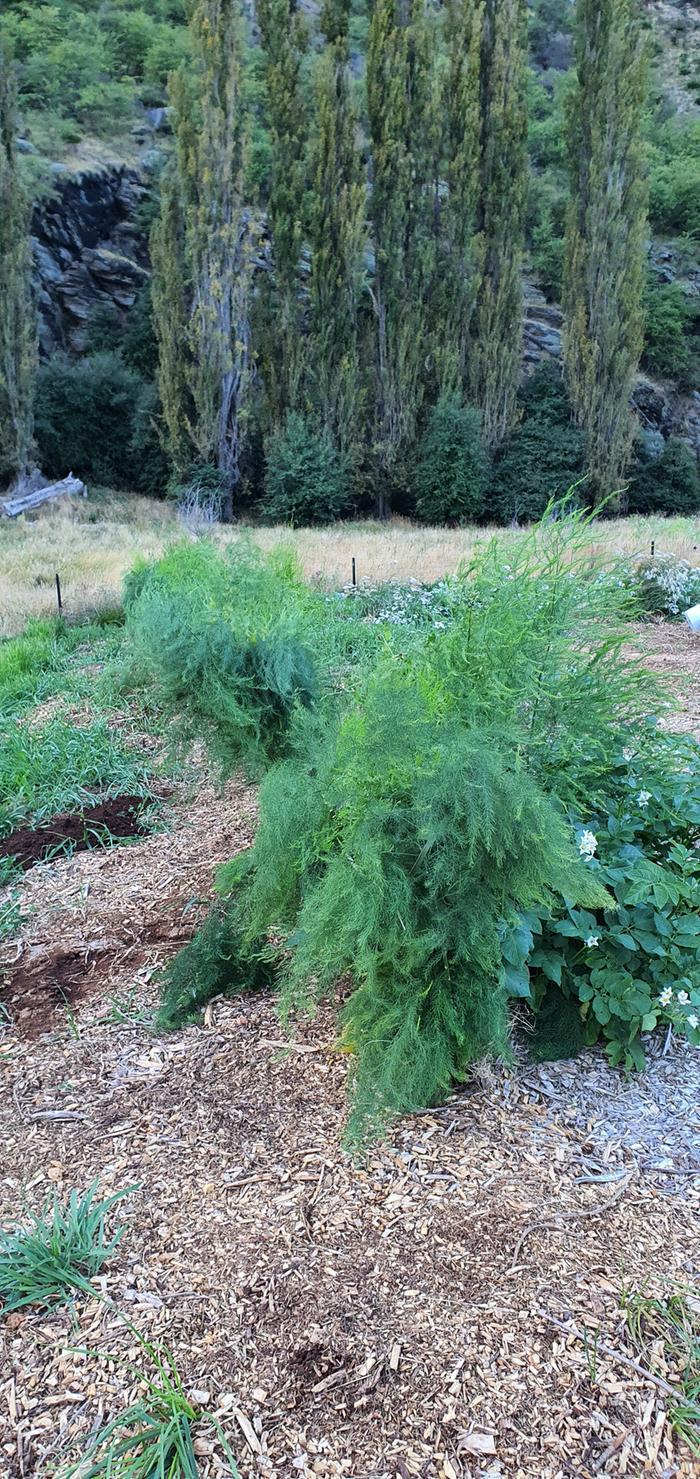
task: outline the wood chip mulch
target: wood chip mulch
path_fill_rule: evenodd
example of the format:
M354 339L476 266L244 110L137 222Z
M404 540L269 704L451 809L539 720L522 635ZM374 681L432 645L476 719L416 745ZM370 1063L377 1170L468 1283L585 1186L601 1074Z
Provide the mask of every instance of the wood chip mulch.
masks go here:
M203 1479L229 1472L207 1414L217 1414L245 1477L301 1474L368 1479L592 1479L598 1475L700 1476L700 1462L670 1429L665 1383L676 1381L659 1351L653 1372L629 1365L638 1359L624 1327L624 1291L641 1285L653 1292L697 1284L700 1255L700 1055L677 1045L654 1051L646 1073L628 1082L595 1053L569 1064L485 1068L444 1107L404 1120L361 1165L342 1150L347 1059L336 1050L330 1010L285 1040L269 996L210 1004L205 1025L157 1039L147 1023L158 989L152 974L195 927L217 863L249 843L255 819L254 793L236 783L221 794L202 780L193 796L178 786L168 805L169 831L109 852L90 852L31 870L22 881L21 905L28 922L0 959L7 973L42 959L36 981L50 981L52 952L82 951L88 967L71 1003L36 997L31 1012L6 1024L0 1043L0 1219L11 1221L52 1193L99 1182L102 1193L135 1187L116 1215L125 1231L114 1262L94 1287L105 1299L79 1299L74 1310L13 1313L0 1324L0 1474L6 1479L59 1476L98 1426L135 1396L135 1378L110 1356L143 1361L119 1310L146 1336L165 1339L204 1417L197 1442Z

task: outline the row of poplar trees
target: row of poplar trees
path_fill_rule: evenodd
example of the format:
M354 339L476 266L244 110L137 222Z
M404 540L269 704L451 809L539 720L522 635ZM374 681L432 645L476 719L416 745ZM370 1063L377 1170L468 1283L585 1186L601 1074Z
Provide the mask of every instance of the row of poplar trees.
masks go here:
M527 0L447 0L440 14L422 0L372 0L365 73L366 106L358 118L349 62L349 0L326 0L321 13L322 46L315 59L312 108L304 89L310 35L292 0L259 0L256 13L265 65L272 177L264 220L246 201L245 83L238 0L193 0L190 18L196 66L172 80L176 149L153 242L154 296L160 351L160 390L172 457L182 467L194 456L217 466L231 504L238 484L255 390L262 386L263 422L268 434L280 428L289 412L300 412L333 441L340 454L369 470L381 513L401 478L425 410L446 394L479 408L486 447L497 453L516 421L522 333L522 264L527 173ZM577 0L577 86L570 115L571 197L567 236L566 369L574 418L588 433L590 485L594 498L609 494L623 479L632 439L630 392L641 352L646 206L640 139L645 90L645 55L633 0ZM267 272L255 270L262 251L270 256Z
M522 265L527 174L527 0L447 0L440 11L424 0L371 0L362 107L349 59L349 0L324 0L318 36L312 38L293 0L257 0L256 19L264 63L271 156L270 188L264 211L247 198L250 97L240 0L189 0L193 64L170 79L175 145L152 238L153 293L164 431L173 466L184 472L195 464L214 469L232 513L254 423L271 437L297 412L377 489L380 513L400 481L428 408L447 395L479 409L487 449L496 454L516 422L522 339ZM631 389L641 350L646 207L641 138L646 62L634 0L577 0L577 79L570 110L571 195L567 232L565 365L574 419L588 433L591 496L599 499L621 484L632 444ZM12 65L0 48L0 464L21 474L31 460L32 317L28 297L27 209L17 171Z

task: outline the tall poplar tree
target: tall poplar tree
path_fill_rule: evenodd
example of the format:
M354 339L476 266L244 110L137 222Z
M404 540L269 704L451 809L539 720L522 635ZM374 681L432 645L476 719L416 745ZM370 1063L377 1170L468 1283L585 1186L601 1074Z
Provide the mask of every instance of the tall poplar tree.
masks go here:
M0 481L19 480L29 472L32 459L33 431L33 400L37 353L36 319L31 289L30 204L19 177L16 144L16 80L14 64L9 48L0 35Z
M358 313L362 281L366 194L356 137L357 121L348 75L348 34L349 0L327 0L320 19L326 42L316 73L316 130L311 153L310 243L312 252L310 289L311 309L309 376L322 427L331 435L342 454L354 454L358 447L361 401Z
M481 135L481 106L480 83L482 38L484 21L484 0L446 0L447 63L442 82L441 112L444 123L444 136L441 149L446 190L438 198L438 243L439 265L436 274L434 301L434 352L438 394L466 392L469 352L475 296L482 270L483 238L477 236L477 211L480 189Z
M392 487L411 442L424 396L429 338L429 303L435 266L433 111L431 59L424 0L374 0L369 31L367 62L367 95L372 157L372 184L370 211L375 255L374 300L376 320L376 356L375 457L379 487L379 516L387 513Z
M480 80L480 176L476 216L477 238L475 245L479 266L468 368L471 397L481 412L485 439L491 450L499 447L513 425L521 363L522 327L522 286L521 279L527 170L527 19L526 0L485 0L481 35Z
M176 149L175 171L162 196L160 220L154 234L156 283L153 294L156 327L160 348L160 381L165 417L174 456L181 459L183 429L194 457L218 470L221 481L224 517L231 517L235 492L240 480L249 384L252 255L250 229L242 198L246 139L238 0L191 0L189 19L194 57L191 79L179 74L171 81ZM179 360L175 339L182 334Z
M633 437L630 397L643 346L643 305L647 219L647 191L643 161L641 130L647 78L647 54L634 0L579 0L576 33L576 87L569 118L571 197L567 222L565 273L565 367L575 419L587 435L592 498L594 502L617 490L625 475Z
M302 88L302 62L308 43L305 23L293 0L258 0L257 13L264 55L272 158L268 218L272 248L272 271L263 284L263 295L261 359L271 422L279 426L288 410L298 410L303 372L303 342L301 324L299 264L304 236L304 210L306 187L306 113Z

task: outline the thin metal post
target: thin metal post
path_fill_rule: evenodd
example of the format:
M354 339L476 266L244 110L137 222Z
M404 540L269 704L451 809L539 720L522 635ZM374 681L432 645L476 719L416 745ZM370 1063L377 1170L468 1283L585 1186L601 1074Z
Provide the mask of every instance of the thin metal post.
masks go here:
M355 557L352 557L352 584L355 588L357 584L356 575L356 561Z
M62 614L62 597L59 573L57 572L55 576L55 580L57 600L57 605L59 616Z

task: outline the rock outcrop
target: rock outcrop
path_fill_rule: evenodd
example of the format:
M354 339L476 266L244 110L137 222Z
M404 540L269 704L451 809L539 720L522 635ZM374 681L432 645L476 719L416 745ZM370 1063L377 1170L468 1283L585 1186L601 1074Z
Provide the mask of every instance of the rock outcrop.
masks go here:
M100 306L111 307L123 321L148 276L148 253L146 236L138 224L137 211L148 191L138 172L120 164L63 174L57 167L54 192L37 206L32 225L40 324L40 347L45 355L61 348L77 355L85 350L88 323Z

